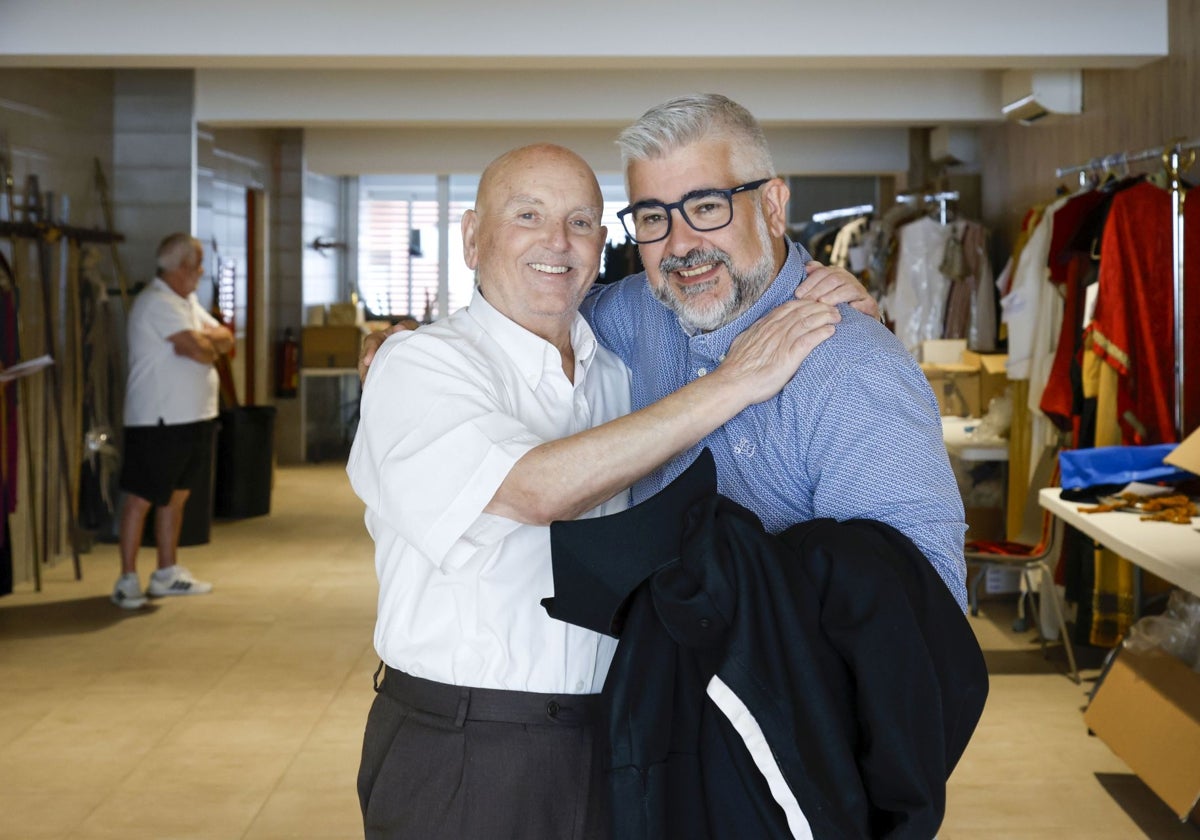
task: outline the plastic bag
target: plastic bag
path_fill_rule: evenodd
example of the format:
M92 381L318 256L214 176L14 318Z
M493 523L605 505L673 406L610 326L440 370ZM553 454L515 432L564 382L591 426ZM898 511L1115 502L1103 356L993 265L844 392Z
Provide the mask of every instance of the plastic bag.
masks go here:
M1181 660L1195 671L1200 672L1200 598L1177 588L1171 592L1166 610L1162 615L1143 617L1134 624L1124 641L1124 647L1132 651L1142 653L1159 648Z
M1006 390L1004 394L994 397L990 401L985 415L969 434L971 440L981 444L994 443L1007 439L1011 424L1012 410L1012 401Z

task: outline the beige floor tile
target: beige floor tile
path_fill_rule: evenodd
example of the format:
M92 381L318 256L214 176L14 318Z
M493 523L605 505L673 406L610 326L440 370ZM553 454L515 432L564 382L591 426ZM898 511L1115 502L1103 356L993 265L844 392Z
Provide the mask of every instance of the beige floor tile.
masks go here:
M0 840L74 840L78 837L77 829L104 800L104 793L101 789L82 786L68 795L59 790L13 790L0 788Z
M65 840L134 839L272 840L290 837L319 840L362 836L354 783L377 658L372 648L376 587L370 541L342 467L333 464L277 470L271 516L214 525L211 544L182 549L182 562L217 588L209 596L162 599L146 610L125 613L107 601L118 566L115 547L101 543L82 558L84 579L76 581L67 563L47 569L42 593L26 588L0 600L0 840ZM1069 681L1060 647L1044 659L1031 634L1012 632L1013 602L987 601L980 617L971 619L992 671L991 694L982 722L949 784L947 814L940 840L1139 840L1198 840L1200 832L1177 823L1167 809L1081 722L1088 688ZM152 551L140 554L143 579L154 565Z

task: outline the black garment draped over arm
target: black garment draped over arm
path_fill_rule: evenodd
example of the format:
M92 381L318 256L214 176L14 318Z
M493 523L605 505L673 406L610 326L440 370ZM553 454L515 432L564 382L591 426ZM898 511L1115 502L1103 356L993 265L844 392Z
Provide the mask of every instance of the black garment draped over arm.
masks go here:
M945 812L945 783L981 716L988 680L981 652L965 617L927 559L900 532L872 520L813 520L769 536L752 513L716 493L715 468L708 452L656 497L615 516L553 524L551 530L556 596L544 602L552 616L621 638L603 693L607 717L607 765L613 798L614 836L622 838L789 837L807 827L815 838L933 838ZM749 716L767 743L756 759L776 777L777 797L744 739ZM735 723L708 693L713 685L736 698Z

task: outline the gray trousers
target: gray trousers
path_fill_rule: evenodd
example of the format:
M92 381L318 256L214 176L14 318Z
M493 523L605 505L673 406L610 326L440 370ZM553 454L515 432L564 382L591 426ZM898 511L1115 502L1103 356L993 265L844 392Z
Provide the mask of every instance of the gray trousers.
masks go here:
M592 731L599 699L596 695L556 695L461 687L420 679L387 667L368 716L357 784L366 837L393 840L460 840L516 838L523 840L601 840L609 835L608 790L600 758L593 746Z

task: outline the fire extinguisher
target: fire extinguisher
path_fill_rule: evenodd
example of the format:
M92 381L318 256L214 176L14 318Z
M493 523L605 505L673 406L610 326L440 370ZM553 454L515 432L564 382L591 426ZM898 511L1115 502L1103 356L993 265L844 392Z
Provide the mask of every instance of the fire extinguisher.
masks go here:
M286 328L284 334L283 340L276 345L276 374L275 397L295 397L297 393L299 372L299 346L291 328Z

